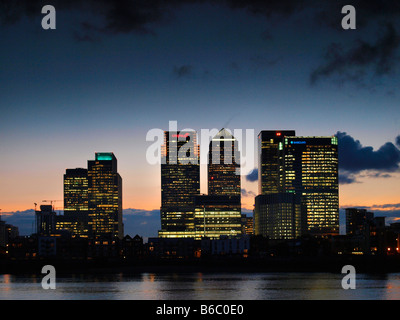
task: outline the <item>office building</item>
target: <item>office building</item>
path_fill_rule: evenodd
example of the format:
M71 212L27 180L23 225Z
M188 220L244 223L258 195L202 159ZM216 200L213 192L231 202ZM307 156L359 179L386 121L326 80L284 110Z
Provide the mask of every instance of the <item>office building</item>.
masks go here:
M66 173L64 175L64 214L57 217L57 221L56 230L66 230L70 232L72 236L89 237L90 233L89 219L88 194L88 169L77 168L75 169L66 169Z
M339 234L339 206L338 183L338 139L334 137L285 137L284 154L283 186L284 192L293 193L301 195L304 212L302 219L302 234L310 234L323 236Z
M35 215L36 233L39 236L43 236L48 237L56 234L56 221L57 217L56 213L53 209L53 205L41 205L40 207L40 211L35 211Z
M261 235L270 239L294 239L300 237L301 233L302 217L302 208L301 197L293 193L272 193L270 194L258 195L255 200L255 213L254 222L256 235Z
M268 194L281 192L283 191L282 180L282 175L284 168L284 154L285 136L295 136L295 130L265 130L260 132L258 139L258 172L259 176L258 178L259 194Z
M117 160L114 154L108 152L106 153L95 153L95 160L88 160L88 213L91 236L96 237L117 237L122 239L124 235L122 216L122 179L117 170Z
M240 164L240 156L238 148L238 142L234 136L226 129L222 129L212 139L210 143L209 150L208 175L208 195L226 195L239 196L241 195Z
M222 236L236 237L242 235L241 212L241 207L240 196L218 195L200 195L195 197L195 238L199 239L203 237L214 239L218 239Z
M355 235L364 235L366 232L369 233L369 226L374 218L374 214L372 212L368 212L366 209L352 208L345 208L346 226L346 235L354 236Z
M241 215L242 233L244 235L249 235L249 236L254 234L254 222L253 217L250 217L245 214L243 214Z
M199 148L195 131L181 131L177 132L169 131L164 132L164 145L162 146L161 183L161 206L160 210L161 220L161 229L159 232L159 237L171 238L194 237L194 214L195 208L194 197L200 194L200 177Z
M254 217L255 233L280 238L288 238L288 233L277 234L274 230L282 230L280 218L287 215L281 210L288 205L286 198L278 194L289 193L296 195L295 203L301 198L301 217L292 221L301 226L295 226L293 236L297 235L300 227L300 235L308 234L324 236L329 235L337 235L339 231L338 171L337 137L296 137L293 130L283 130L281 131L262 131L259 135L259 190L260 194L256 203ZM276 197L260 197L269 194L276 194ZM273 220L277 223L276 227L270 227ZM282 208L272 210L271 207ZM297 208L296 213L292 212L297 218ZM284 201L278 205L277 201ZM275 218L271 214L277 215Z

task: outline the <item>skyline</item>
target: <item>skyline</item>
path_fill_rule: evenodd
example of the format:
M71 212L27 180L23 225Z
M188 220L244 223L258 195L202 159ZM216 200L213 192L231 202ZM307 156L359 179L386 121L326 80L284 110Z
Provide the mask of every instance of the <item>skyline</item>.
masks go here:
M372 1L351 1L357 10L357 30L347 31L340 28L340 2L327 1L317 7L313 1L285 2L286 8L273 1L269 3L226 1L217 4L207 1L174 1L159 8L158 2L151 2L145 11L141 1L135 9L126 2L127 18L137 17L136 13L148 13L136 19L122 19L121 11L101 0L96 8L94 1L68 2L52 1L57 11L57 30L41 30L41 1L20 2L8 11L2 7L0 35L5 49L0 52L0 150L2 157L0 195L0 206L4 221L8 212L25 211L45 199L62 199L62 178L66 168L82 168L95 152L110 151L116 154L124 185L123 208L151 212L160 208L160 167L146 163L146 133L155 127L167 131L168 121L177 121L180 129L191 128L199 132L203 128L254 129L255 139L259 131L293 129L298 136L323 136L340 135L345 157L339 156L339 165L342 170L339 191L340 207L364 207L389 210L400 218L400 137L398 53L400 40L398 16L400 11L395 1L387 1L377 11ZM251 210L258 187L257 182L245 179L250 172L242 172L242 195L245 209ZM201 192L206 193L206 166L200 166Z

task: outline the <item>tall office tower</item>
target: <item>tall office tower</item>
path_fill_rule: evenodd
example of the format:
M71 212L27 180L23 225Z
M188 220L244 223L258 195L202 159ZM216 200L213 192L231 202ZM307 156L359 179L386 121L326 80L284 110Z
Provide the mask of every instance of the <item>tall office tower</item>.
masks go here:
M240 196L236 195L232 196L228 195L200 195L195 197L195 238L199 239L205 237L213 239L217 239L223 236L227 236L234 237L242 235L241 207Z
M298 217L301 206L297 204L299 197L289 196L285 196L283 183L284 163L284 156L285 136L295 136L295 130L262 130L258 136L258 179L259 195L255 198L254 219L254 234L274 239L289 239L294 238L299 235L297 231L300 227L301 218Z
M258 166L258 174L259 194L267 194L281 192L283 191L281 177L282 179L283 166L284 164L283 159L285 136L295 136L295 130L273 130L271 131L261 131L258 137L258 153L259 157Z
M88 210L88 169L77 168L75 169L66 169L66 173L64 175L64 212L63 216L57 216L57 221L56 230L68 230L72 236L88 237L90 234Z
M209 152L208 175L208 195L228 195L239 196L241 195L240 162L240 156L238 148L238 142L234 136L230 132L225 129L221 129L217 135L213 137L210 143Z
M124 234L122 218L122 181L121 177L117 171L117 160L113 153L95 153L95 160L88 160L88 200L89 224L91 228L92 236L97 237L116 237L123 238Z
M159 232L159 237L175 238L180 237L194 237L194 211L195 209L194 196L200 194L200 175L199 152L199 146L197 143L196 132L192 131L182 131L176 132L167 130L164 134L164 144L162 147L161 182L161 207L160 211L161 219L161 229Z
M369 226L372 222L374 218L374 214L372 212L368 212L366 209L352 208L345 208L346 224L346 235L363 235L367 232L369 232Z
M339 210L338 187L338 141L336 137L285 137L284 154L283 187L284 191L290 193L295 193L302 196L303 207L305 211L303 215L302 233L318 235L334 235L339 234Z
M38 236L51 236L55 234L56 232L56 222L57 216L53 209L53 205L41 205L40 207L40 211L35 211L35 214L36 232Z
M258 195L255 200L255 214L254 218L255 230L255 234L264 236L270 239L295 239L301 235L301 216L302 210L301 197L293 193L269 193L271 194Z
M81 168L77 168L75 169L66 169L66 173L64 175L64 213L69 211L78 212L83 212L88 210L88 170Z

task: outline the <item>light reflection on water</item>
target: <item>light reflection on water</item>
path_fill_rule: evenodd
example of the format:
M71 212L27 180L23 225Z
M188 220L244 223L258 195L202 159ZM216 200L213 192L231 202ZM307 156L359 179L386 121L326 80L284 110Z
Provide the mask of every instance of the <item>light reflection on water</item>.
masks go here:
M57 286L55 290L45 290L41 288L41 276L28 276L0 275L0 299L63 299L78 300L101 299L166 300L267 300L272 299L295 300L311 300L320 299L324 300L345 299L370 299L379 300L400 299L400 274L396 273L383 275L357 274L355 290L345 290L341 288L342 274L324 273L227 273L218 274L198 273L179 274L175 273L165 274L144 273L136 275L73 275L66 277L57 277Z

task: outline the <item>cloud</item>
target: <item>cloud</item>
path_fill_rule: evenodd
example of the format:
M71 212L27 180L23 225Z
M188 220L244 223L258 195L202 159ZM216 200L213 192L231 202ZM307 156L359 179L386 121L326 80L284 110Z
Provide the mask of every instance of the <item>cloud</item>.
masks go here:
M365 85L364 80L367 71L372 71L373 76L377 77L389 74L397 67L399 61L396 52L400 45L400 36L392 24L387 23L385 29L381 36L372 44L365 41L359 40L355 46L345 51L341 45L337 43L331 44L326 51L325 56L325 63L316 68L310 75L310 81L313 85L322 79L335 77L341 83L348 81L356 82Z
M357 182L355 174L348 172L340 170L339 173L338 179L340 184L344 185L345 184L351 184Z
M396 137L396 144L400 149L400 135Z
M246 175L246 180L252 182L254 182L258 180L258 169L256 168L254 169L250 172L250 173Z
M25 236L30 235L35 232L35 211L32 209L27 209L29 210L10 212L6 212L2 213L2 220L6 222L8 224L18 227L19 233L21 235Z
M189 65L184 65L177 67L176 65L173 69L173 73L177 78L181 78L186 77L193 75L193 66Z
M345 132L337 132L336 137L338 138L339 154L339 169L351 173L358 173L364 170L374 170L380 172L394 172L400 168L400 151L392 142L387 142L377 150L375 150L369 146L362 146L361 141L356 140Z
M242 187L241 192L242 197L256 197L256 194L252 191L247 191L247 190L243 188Z
M375 150L371 147L367 146L363 146L360 142L344 132L337 132L339 151L339 184L349 184L357 182L357 177L364 178L387 178L391 177L390 173L397 171L400 167L400 151L393 143L389 142L386 143L377 150Z

